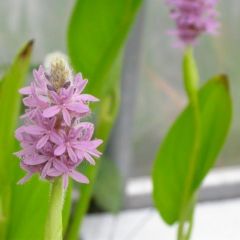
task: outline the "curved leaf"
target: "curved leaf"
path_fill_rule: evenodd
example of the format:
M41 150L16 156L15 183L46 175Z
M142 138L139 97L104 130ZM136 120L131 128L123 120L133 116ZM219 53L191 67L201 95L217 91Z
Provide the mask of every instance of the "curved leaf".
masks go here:
M175 122L165 138L161 146L154 163L152 176L153 180L153 198L156 206L163 218L169 225L179 220L182 208L187 206L182 206L183 200L183 192L185 192L187 177L190 173L193 177L192 183L187 183L190 187L187 193L187 199L189 203L194 193L199 187L202 181L212 166L213 166L226 138L231 120L231 101L228 86L228 81L225 76L218 76L209 81L198 93L199 101L201 126L200 149L198 153L196 165L191 174L189 169L195 139L194 118L192 107L188 106L182 113Z

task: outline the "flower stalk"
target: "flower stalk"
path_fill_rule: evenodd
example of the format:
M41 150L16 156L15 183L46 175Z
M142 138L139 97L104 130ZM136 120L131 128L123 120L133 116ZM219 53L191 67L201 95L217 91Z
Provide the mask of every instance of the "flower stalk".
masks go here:
M45 236L44 240L62 240L63 231L62 222L62 214L64 199L64 195L65 191L63 187L63 181L62 177L58 177L60 178L55 179L51 186L49 207L45 228Z

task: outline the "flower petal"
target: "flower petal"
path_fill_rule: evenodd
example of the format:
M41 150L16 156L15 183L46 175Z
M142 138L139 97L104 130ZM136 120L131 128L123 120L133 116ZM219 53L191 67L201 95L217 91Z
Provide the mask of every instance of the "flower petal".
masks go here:
M68 154L71 160L75 163L77 162L77 157L75 153L72 148L73 147L67 147Z
M43 134L45 130L41 127L36 125L28 125L30 126L25 126L24 129L25 132L29 134L35 135L39 135Z
M58 94L54 91L50 91L50 95L56 104L57 103L58 103L60 99L59 98Z
M43 111L43 115L45 118L49 118L54 116L58 113L60 112L60 107L58 106L52 106L47 108Z
M79 94L80 93L81 93L87 84L88 82L87 80L83 80L82 76L80 73L76 75L74 79L74 87L76 87Z
M94 139L96 140L86 141L82 141L81 144L82 147L88 149L94 149L101 145L103 142L103 141L99 139Z
M56 177L61 175L63 173L54 168L50 168L47 173L48 176L52 177Z
M40 139L37 143L36 146L37 149L41 149L47 142L49 140L49 136L47 135L45 135L41 138Z
M50 168L51 168L52 162L53 161L48 161L43 168L41 174L41 178L44 178L42 179L46 178L47 175Z
M83 102L95 102L99 101L99 99L89 94L81 94L80 97Z
M71 102L73 103L69 103L66 105L67 109L68 109L75 112L80 113L86 113L90 111L89 107L80 102Z
M92 158L90 154L86 153L84 153L84 156L87 161L92 165L95 165L96 163L94 159Z
M50 140L54 143L58 145L62 144L63 142L63 140L60 135L59 136L56 132L52 131L50 135Z
M60 172L65 173L63 172L68 172L68 169L66 165L62 162L58 160L56 161L54 161L53 164L56 170L58 170Z
M69 126L71 125L71 117L69 113L66 109L62 109L63 118L66 124Z
M17 184L20 184L21 185L28 181L32 176L34 174L30 173L26 173L28 174L26 175L22 178L19 180Z
M73 170L69 172L69 175L76 181L80 183L83 183L87 184L89 183L89 179L84 175L74 170Z
M59 156L63 154L66 150L66 146L63 144L59 145L54 151L54 155L56 156Z
M32 89L31 86L26 86L28 87L24 87L19 90L19 93L23 95L30 95L32 93Z
M24 158L23 163L28 165L32 165L32 166L41 164L47 161L48 160L44 157L40 156L34 156L32 157Z

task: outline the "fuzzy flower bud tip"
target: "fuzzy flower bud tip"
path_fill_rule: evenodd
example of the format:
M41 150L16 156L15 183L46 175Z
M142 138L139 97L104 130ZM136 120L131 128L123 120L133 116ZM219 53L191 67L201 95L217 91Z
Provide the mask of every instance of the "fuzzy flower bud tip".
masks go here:
M46 69L46 75L49 80L55 89L57 90L64 86L67 82L71 82L72 80L72 72L68 62L68 60L66 56L64 54L56 52L57 53L54 53L47 55L44 65L44 66Z
M172 34L176 35L180 41L184 45L193 45L196 41L199 36L204 33L212 34L216 34L218 32L219 24L217 20L218 13L216 9L216 5L218 0L167 0L168 5L170 6L171 16L174 21L175 21L176 25L176 29L172 31L171 30Z
M49 55L46 60L44 67L40 66L38 70L33 70L34 80L30 86L20 89L20 93L24 95L23 102L26 107L25 113L22 117L24 124L17 129L15 134L21 145L21 150L15 154L21 159L20 167L28 173L19 183L23 183L29 179L34 173L39 173L42 179L53 180L57 177L63 176L64 187L66 188L68 184L68 178L70 177L81 183L89 183L87 177L75 170L84 160L94 165L95 163L94 157L97 158L102 154L96 149L101 145L102 141L98 139L93 139L94 125L91 123L83 121L84 117L90 114L89 102L94 102L99 100L91 95L82 93L88 81L83 79L81 74L73 75L72 71L65 56L59 53Z

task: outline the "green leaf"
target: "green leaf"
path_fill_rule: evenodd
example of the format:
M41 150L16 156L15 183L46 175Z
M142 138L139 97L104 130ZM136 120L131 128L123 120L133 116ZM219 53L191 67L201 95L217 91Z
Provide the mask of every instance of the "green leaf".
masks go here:
M100 98L101 98L113 80L113 79L106 78L121 49L128 32L133 22L135 16L142 0L97 0L93 1L85 0L77 1L68 27L68 47L70 58L75 70L80 71L90 80L88 84L87 89L90 93L95 95Z
M0 157L0 180L1 184L0 193L0 204L1 208L0 225L0 239L4 239L6 233L6 229L8 222L12 196L11 185L14 178L13 172L15 159L13 158L13 154L15 147L14 132L16 125L21 105L20 100L20 96L18 90L23 84L27 76L31 54L32 53L33 41L29 41L16 57L13 63L6 73L1 81L0 98L0 108L2 113L0 120L0 150L1 148Z
M224 76L218 76L209 81L198 93L199 102L201 131L200 146L194 168L190 168L191 158L195 141L195 127L193 108L189 105L177 119L163 141L154 163L152 176L153 180L153 198L156 206L163 218L168 224L172 224L180 219L184 207L186 210L188 206L183 206L184 197L189 204L194 194L199 187L203 179L214 164L223 145L228 132L231 120L231 100L228 87L228 79ZM188 175L193 175L193 181L187 183ZM184 191L187 194L184 196Z
M101 149L103 151L106 145L108 137L115 120L118 109L119 101L119 83L122 59L121 55L121 51L128 32L131 26L142 1L143 0L96 0L94 1L82 0L77 1L69 24L68 33L68 47L70 59L74 67L75 71L80 71L89 81L86 91L98 97L101 101L96 110L97 117L96 124L96 137L104 140L104 144ZM82 220L87 211L93 188L93 184L98 170L100 159L95 167L88 166L86 173L90 180L90 184L86 186L80 185L80 198L76 205L75 214L70 223L66 239L72 240L77 238Z
M0 147L5 151L1 151L0 160L0 179L4 180L5 177L9 178L9 173L5 171L5 167L8 168L11 164L7 158L10 157L8 154L12 154L12 150L14 147L14 132L18 118L19 113L21 104L20 99L21 99L18 90L23 84L25 81L27 76L31 54L32 53L33 41L30 41L17 56L14 62L10 68L4 76L1 83L0 108L2 113L0 120Z
M12 239L25 240L29 239L40 240L44 239L44 234L45 224L49 202L49 196L50 186L49 182L45 181L41 181L38 176L34 176L26 184L22 185L18 185L14 183L15 187L13 187L11 206L11 212L7 235L7 239Z
M113 213L117 213L120 209L122 204L123 190L123 184L121 176L119 171L114 161L112 161L104 157L101 158L101 163L97 178L95 182L93 196L96 202L99 206L105 210Z

